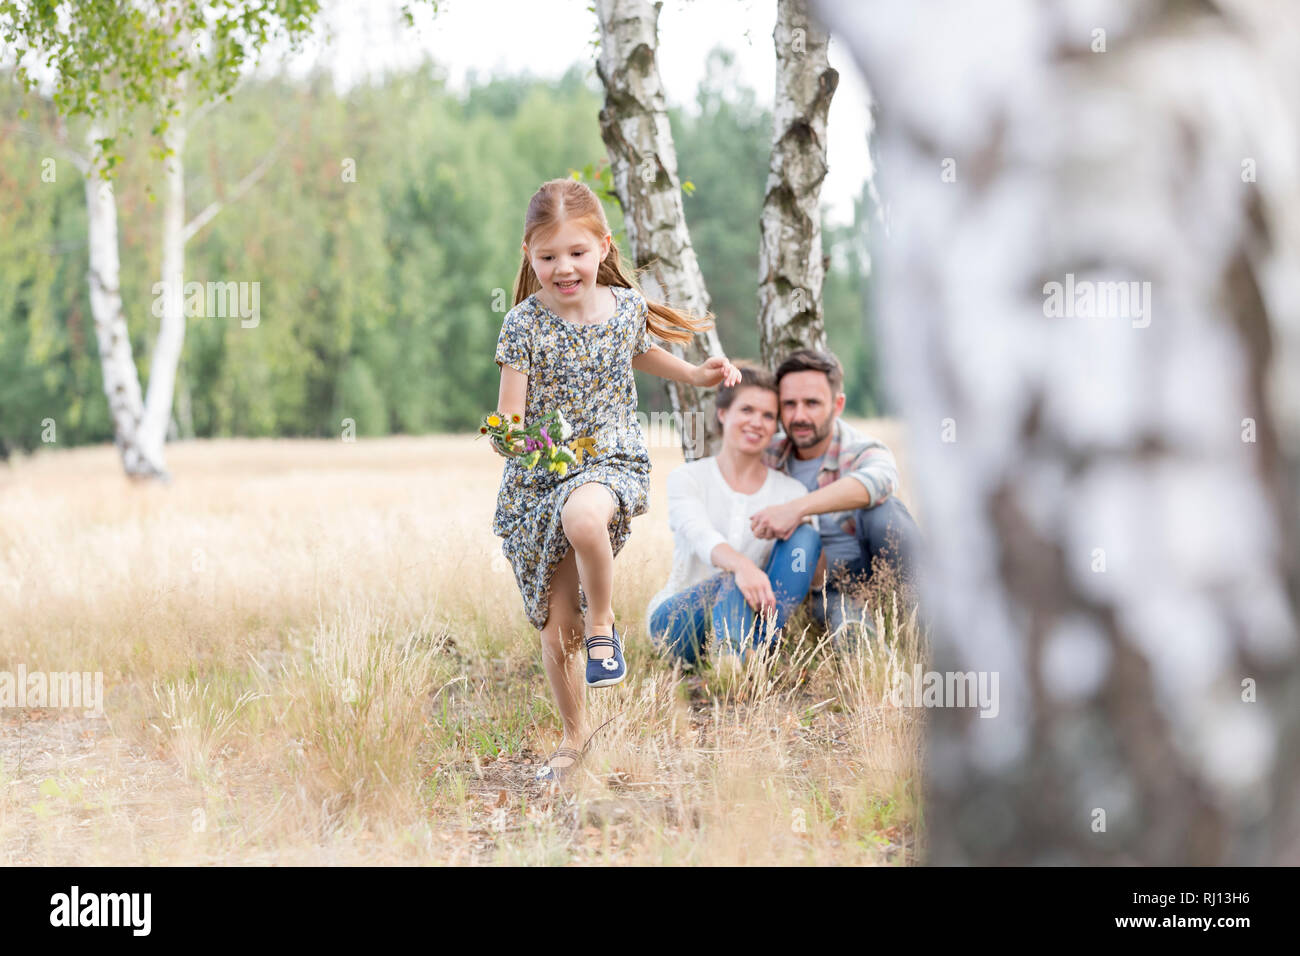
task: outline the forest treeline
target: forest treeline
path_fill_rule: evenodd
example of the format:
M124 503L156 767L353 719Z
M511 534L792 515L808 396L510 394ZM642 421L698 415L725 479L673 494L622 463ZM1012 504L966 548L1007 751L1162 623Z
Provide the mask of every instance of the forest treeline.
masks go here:
M186 152L190 215L223 196L271 150L278 150L267 174L187 245L185 282L256 294L256 320L241 317L232 299L221 316L202 309L225 297L201 294L188 325L175 396L174 425L179 437L337 436L346 417L361 435L469 430L496 400L498 376L492 353L517 270L524 209L538 183L577 170L596 176L606 156L596 119L603 99L589 67L575 66L559 82L520 77L471 78L462 91L451 90L431 65L339 94L326 74L298 82L281 77L251 81L192 125ZM50 106L11 83L0 83L0 452L37 447L53 433L61 445L112 440L88 298L85 192L81 174L57 149ZM759 219L770 147L771 116L736 79L727 54L712 54L693 109L672 113L687 220L713 304L723 348L734 358L758 356L756 315ZM117 173L122 293L142 382L147 382L160 275L161 166L146 128L121 141L125 155ZM865 187L852 226L826 228L825 320L829 342L846 366L847 413L874 415L881 405L867 303ZM660 382L637 374L642 408L651 412L669 407ZM621 214L614 202L607 207L616 237L621 236Z

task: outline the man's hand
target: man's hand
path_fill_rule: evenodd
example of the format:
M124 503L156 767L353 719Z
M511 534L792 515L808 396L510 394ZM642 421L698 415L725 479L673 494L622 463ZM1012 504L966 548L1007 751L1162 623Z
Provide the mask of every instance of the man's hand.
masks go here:
M763 508L751 516L751 530L757 538L779 538L786 541L797 528L804 516L800 502L798 500Z
M748 561L735 572L736 584L748 604L757 612L774 610L776 603L769 577L751 561Z

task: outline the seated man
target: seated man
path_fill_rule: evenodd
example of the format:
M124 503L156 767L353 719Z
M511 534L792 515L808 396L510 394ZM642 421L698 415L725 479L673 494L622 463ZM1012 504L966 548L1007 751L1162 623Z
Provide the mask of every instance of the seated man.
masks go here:
M863 615L863 601L835 585L847 573L858 592L858 584L869 582L875 557L887 561L901 578L913 575L921 534L909 512L895 494L899 479L894 456L883 443L856 432L839 418L845 403L842 366L833 354L804 349L791 353L776 370L783 432L777 434L767 450L766 463L789 474L811 492L792 501L763 508L750 518L754 536L785 539L809 515L815 516L822 541L822 554L809 599L814 617L828 627L836 644Z

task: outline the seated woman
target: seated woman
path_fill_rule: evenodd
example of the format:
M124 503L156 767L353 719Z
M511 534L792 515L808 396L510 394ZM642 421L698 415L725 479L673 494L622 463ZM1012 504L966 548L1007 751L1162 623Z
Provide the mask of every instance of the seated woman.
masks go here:
M821 537L815 525L803 522L786 540L759 539L750 530L750 515L763 508L807 495L803 483L764 464L764 454L778 425L778 391L771 374L744 364L739 384L718 389L715 408L723 431L719 454L680 466L667 477L669 520L674 536L674 558L669 582L648 603L646 617L651 640L693 666L712 633L714 663L736 663L749 647L771 647L790 612L806 598L815 573L820 573Z

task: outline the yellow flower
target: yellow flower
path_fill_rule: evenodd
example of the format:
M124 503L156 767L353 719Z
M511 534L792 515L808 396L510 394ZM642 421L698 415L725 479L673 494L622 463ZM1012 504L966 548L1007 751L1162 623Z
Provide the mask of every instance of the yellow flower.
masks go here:
M495 414L488 416L487 422L490 427L495 428L500 426L502 422L501 418Z
M552 463L551 469L563 477L567 474L568 463L563 460Z

